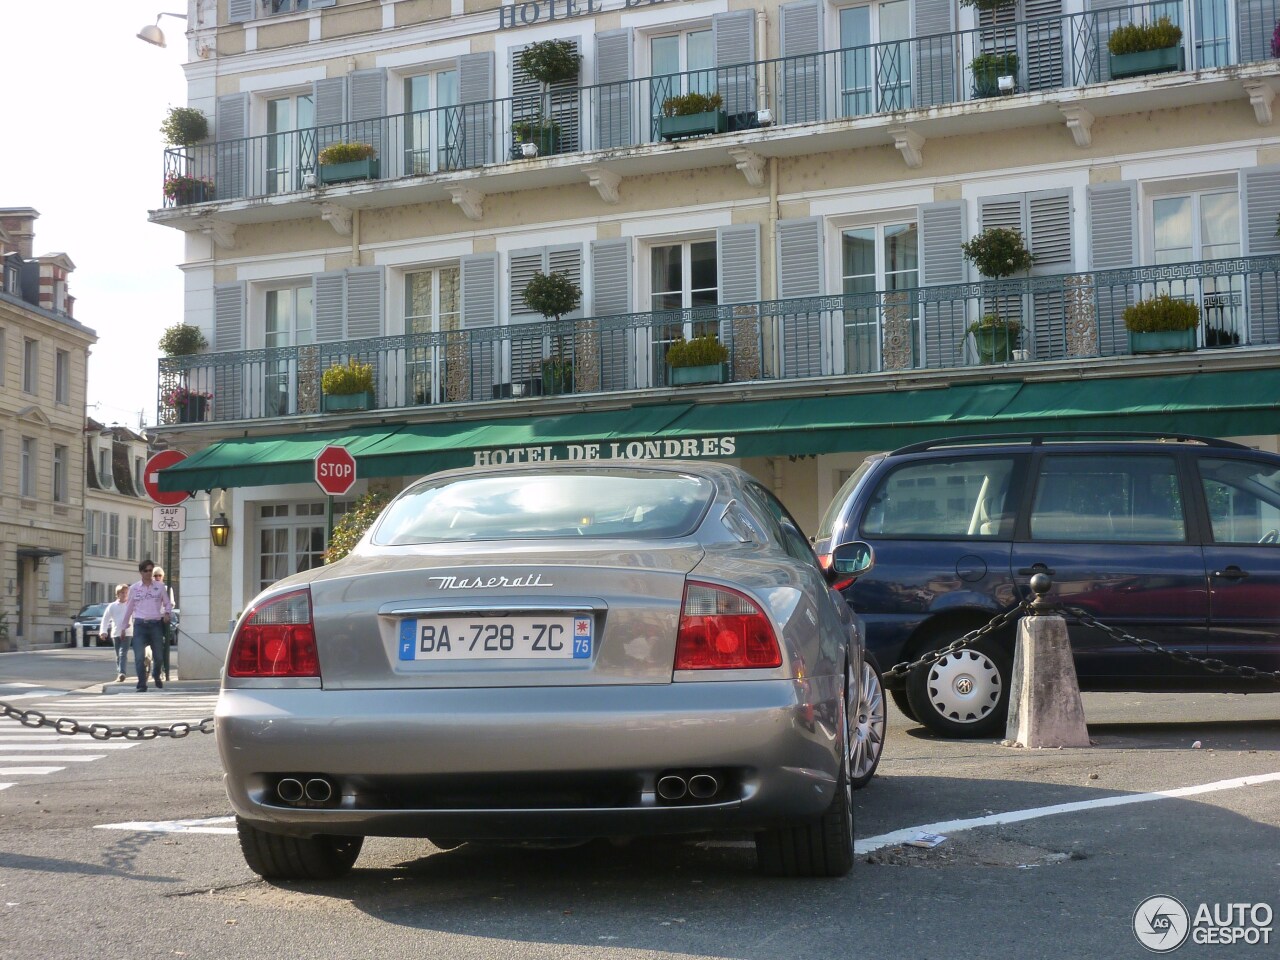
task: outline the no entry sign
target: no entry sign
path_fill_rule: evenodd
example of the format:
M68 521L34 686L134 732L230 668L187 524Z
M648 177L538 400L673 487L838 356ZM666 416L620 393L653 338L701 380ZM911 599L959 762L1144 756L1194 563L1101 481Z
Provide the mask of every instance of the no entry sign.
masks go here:
M315 481L325 493L335 497L349 492L356 480L356 463L353 456L342 446L331 445L325 447L315 458Z
M153 455L147 462L144 468L143 481L145 492L155 502L163 506L176 506L189 499L189 493L185 491L161 492L158 487L159 474L161 470L172 466L186 459L186 454L176 450L166 450Z

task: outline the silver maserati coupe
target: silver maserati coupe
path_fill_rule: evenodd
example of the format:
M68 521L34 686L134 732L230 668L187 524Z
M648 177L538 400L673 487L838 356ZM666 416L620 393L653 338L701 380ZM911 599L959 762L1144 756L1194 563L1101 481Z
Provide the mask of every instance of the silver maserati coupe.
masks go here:
M844 876L854 859L851 790L869 782L879 761L886 725L880 673L864 651L856 619L830 586L796 523L774 495L740 469L708 462L547 463L446 472L417 481L393 499L347 559L282 580L260 594L239 619L232 638L216 713L217 742L244 855L251 869L267 879L326 879L349 872L366 836L422 837L445 849L467 841L557 841L725 831L754 833L760 869L775 875ZM855 576L873 563L865 543L838 546L832 576Z

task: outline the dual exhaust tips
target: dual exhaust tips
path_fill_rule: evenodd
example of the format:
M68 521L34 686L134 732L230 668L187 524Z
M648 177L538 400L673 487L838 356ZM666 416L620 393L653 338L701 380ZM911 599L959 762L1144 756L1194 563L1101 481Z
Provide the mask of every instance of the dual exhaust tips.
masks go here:
M307 801L314 803L327 803L333 796L334 792L333 785L329 780L317 777L304 780L292 777L284 777L277 783L276 792L279 799L287 804L295 804Z
M698 773L688 777L676 774L665 774L658 779L656 786L658 796L665 801L698 800L710 800L720 791L721 784L717 777L708 773Z

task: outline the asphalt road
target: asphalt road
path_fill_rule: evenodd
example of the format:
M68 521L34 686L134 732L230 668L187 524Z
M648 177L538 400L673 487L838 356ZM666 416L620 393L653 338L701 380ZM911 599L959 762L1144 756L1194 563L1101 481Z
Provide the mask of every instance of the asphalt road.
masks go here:
M1045 814L995 826L952 825L943 844L928 850L892 844L865 854L849 877L838 881L782 881L758 877L748 841L600 843L570 851L464 848L440 853L423 841L370 839L351 877L331 884L265 884L244 867L234 835L100 828L124 822L217 818L228 815L212 736L144 743L0 790L0 958L363 958L705 958L1078 958L1149 957L1132 932L1133 912L1147 896L1170 894L1188 905L1266 902L1280 912L1280 778L1191 795ZM1280 774L1280 694L1250 696L1105 694L1085 696L1093 748L1026 752L987 742L938 742L894 711L881 775L856 798L859 841L936 823ZM73 681L77 668L56 659L94 651L0 655L0 683L36 666L15 659L45 657L58 683ZM1275 956L1272 945L1182 946L1173 956ZM60 699L67 709L101 700L73 692ZM190 694L166 692L174 705Z

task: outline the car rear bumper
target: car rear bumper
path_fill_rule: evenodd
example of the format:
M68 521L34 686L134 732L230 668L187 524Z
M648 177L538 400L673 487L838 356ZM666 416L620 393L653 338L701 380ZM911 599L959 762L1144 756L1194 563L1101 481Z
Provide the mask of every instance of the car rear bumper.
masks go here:
M217 738L229 797L236 814L264 830L304 835L319 833L473 839L512 839L672 833L754 828L819 815L830 804L842 749L839 718L840 677L810 679L590 687L382 690L359 691L223 689L216 712ZM655 784L664 774L690 776L703 771L714 775L721 787L711 799L670 802L658 796ZM283 777L326 777L336 796L326 804L288 805L275 791Z

